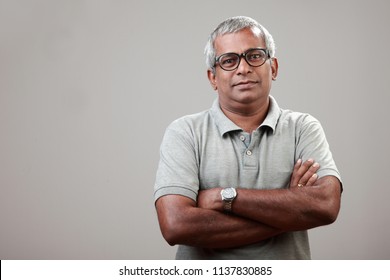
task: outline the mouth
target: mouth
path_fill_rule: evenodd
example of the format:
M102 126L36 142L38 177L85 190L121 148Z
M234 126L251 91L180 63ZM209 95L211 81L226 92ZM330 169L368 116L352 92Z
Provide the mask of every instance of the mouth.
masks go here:
M233 84L233 87L249 87L253 85L258 83L258 81L252 80L243 80Z

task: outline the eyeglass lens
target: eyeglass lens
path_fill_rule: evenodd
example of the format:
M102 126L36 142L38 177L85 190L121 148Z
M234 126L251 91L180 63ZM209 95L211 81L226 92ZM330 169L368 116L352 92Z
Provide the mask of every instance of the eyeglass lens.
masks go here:
M218 62L223 70L233 70L237 68L240 62L241 56L243 56L235 53L226 53L228 54L224 54L219 57ZM261 66L266 60L267 56L265 51L261 49L254 49L245 53L244 56L247 63L252 66L255 67Z

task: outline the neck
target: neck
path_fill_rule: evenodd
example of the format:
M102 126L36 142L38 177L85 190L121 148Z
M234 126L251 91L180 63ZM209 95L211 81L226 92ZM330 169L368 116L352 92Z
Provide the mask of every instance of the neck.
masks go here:
M269 98L267 98L267 101L251 109L248 105L243 106L245 109L226 107L221 104L220 105L223 112L229 119L246 132L250 133L258 128L263 122L267 115L269 107Z

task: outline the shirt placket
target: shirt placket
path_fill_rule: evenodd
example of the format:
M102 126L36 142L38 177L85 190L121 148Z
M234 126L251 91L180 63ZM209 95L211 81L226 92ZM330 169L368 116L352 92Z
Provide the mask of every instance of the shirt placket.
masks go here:
M256 131L251 134L242 132L239 136L240 141L243 143L244 147L244 151L242 157L242 164L245 170L246 169L257 169L258 167L258 157L255 155L258 154L258 142L259 136L257 131Z

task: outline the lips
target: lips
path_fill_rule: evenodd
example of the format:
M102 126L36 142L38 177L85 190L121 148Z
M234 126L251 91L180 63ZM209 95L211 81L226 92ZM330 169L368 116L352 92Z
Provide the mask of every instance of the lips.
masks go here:
M233 84L233 87L237 86L241 86L245 87L246 86L250 86L259 82L255 81L256 80L242 80L238 82Z

